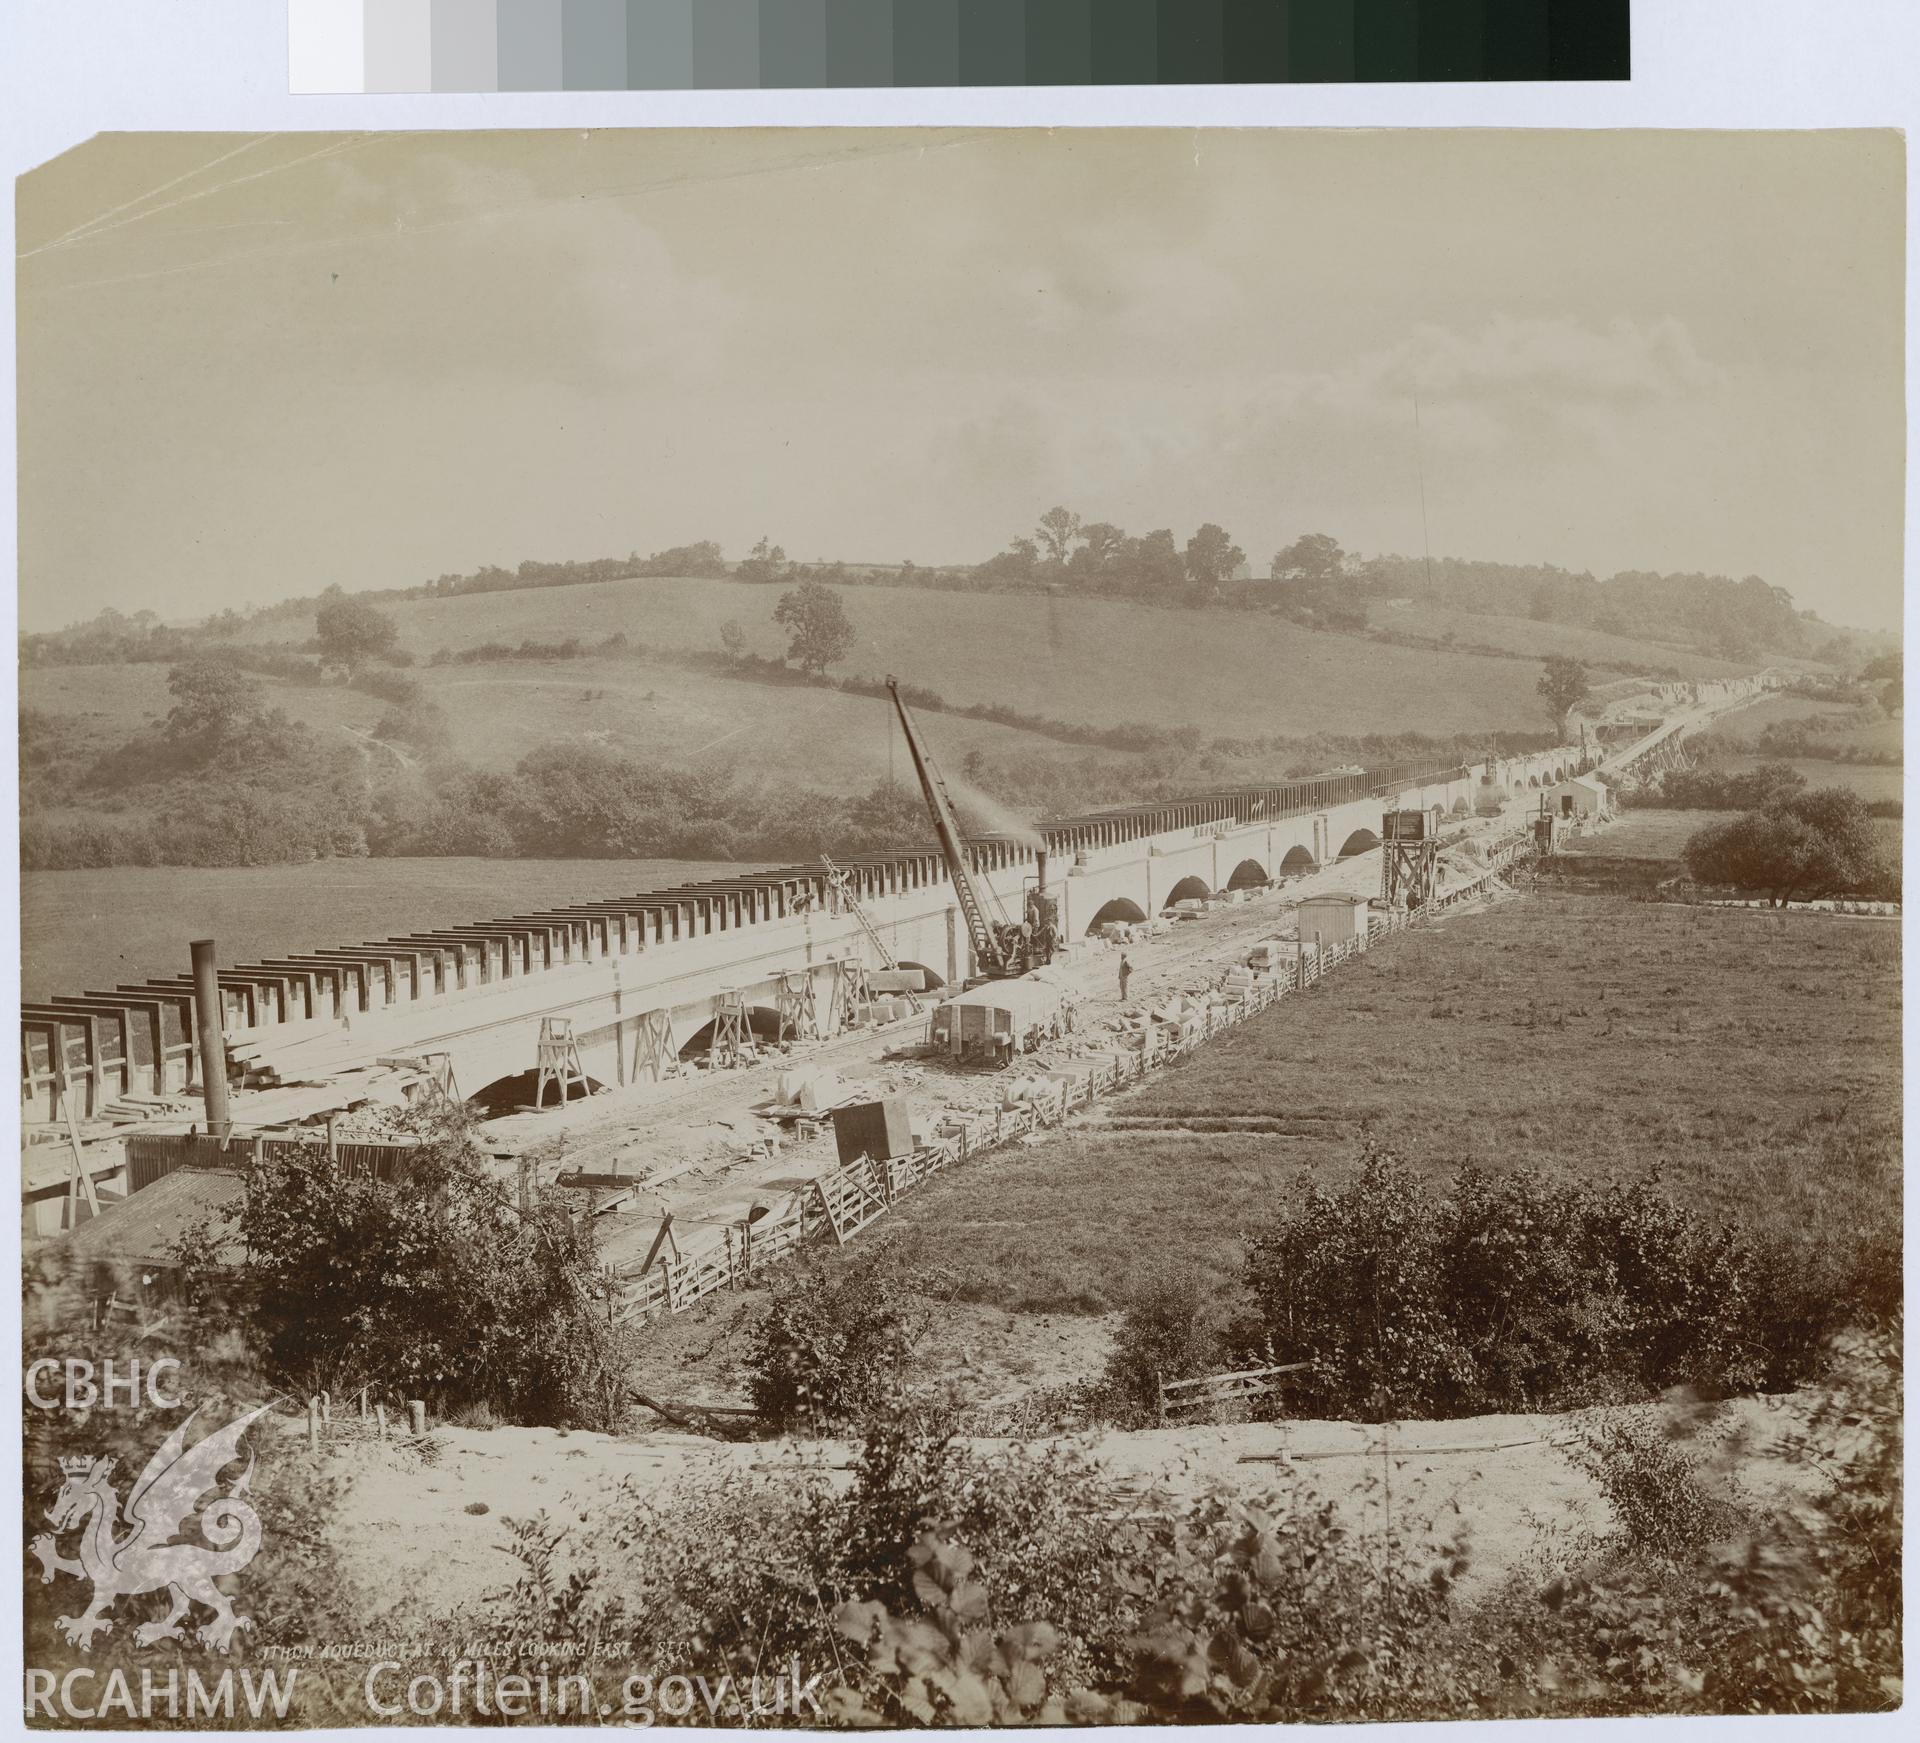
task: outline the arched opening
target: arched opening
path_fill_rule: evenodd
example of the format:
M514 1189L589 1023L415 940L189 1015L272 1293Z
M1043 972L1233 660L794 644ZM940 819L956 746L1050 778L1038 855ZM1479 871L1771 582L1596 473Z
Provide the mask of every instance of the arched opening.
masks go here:
M1372 831L1362 828L1352 833L1340 849L1338 858L1343 860L1374 849L1380 845L1378 836Z
M1229 881L1228 889L1246 889L1264 886L1267 881L1267 872L1255 859L1242 860L1235 869Z
M1094 915L1087 929L1088 936L1098 932L1102 926L1112 923L1136 924L1145 922L1148 916L1138 904L1127 898L1114 898L1103 905Z
M1455 816L1464 816L1470 813L1469 801L1463 794L1455 798L1450 813Z
M1203 880L1196 876L1188 876L1176 883L1168 893L1163 904L1163 910L1171 909L1183 900L1206 900L1212 893Z
M1309 849L1300 845L1295 845L1288 850L1281 862L1280 871L1284 874L1298 875L1314 870L1317 863Z
M778 1012L771 1007L755 1006L748 1009L748 1026L755 1041L771 1045L777 1043L779 1028ZM694 1033L679 1049L679 1058L689 1061L705 1058L711 1050L716 1024L710 1021Z
M1528 788L1538 788L1539 784L1537 777L1529 775L1526 783Z
M919 970L925 978L924 984L927 990L938 990L946 984L944 978L927 965L914 961L900 960L897 965L903 970Z
M497 1079L466 1098L468 1104L476 1108L483 1119L491 1119L533 1108L539 1075L537 1067ZM543 1105L551 1109L561 1105L558 1086L549 1082ZM597 1094L605 1087L600 1081L589 1076L586 1080L588 1094ZM583 1099L576 1090L568 1099L572 1101Z

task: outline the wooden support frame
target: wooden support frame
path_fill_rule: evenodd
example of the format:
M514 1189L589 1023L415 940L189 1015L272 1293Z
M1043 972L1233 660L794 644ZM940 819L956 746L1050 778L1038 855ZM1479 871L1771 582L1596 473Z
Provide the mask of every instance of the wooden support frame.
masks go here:
M792 1041L821 1039L813 975L811 968L781 973L776 986L777 1044L785 1044Z
M550 1081L559 1088L559 1104L564 1106L571 1097L574 1086L578 1086L582 1099L592 1093L581 1059L571 1019L564 1017L546 1017L542 1019L538 1043L536 1092L533 1105L537 1109L545 1107L545 1092Z
M749 1010L744 993L736 989L717 995L707 1061L711 1069L729 1069L748 1064L753 1056L753 1039Z
M642 1013L636 1020L633 1052L628 1075L630 1082L637 1082L645 1070L655 1083L681 1075L681 1065L671 1012L664 1008Z

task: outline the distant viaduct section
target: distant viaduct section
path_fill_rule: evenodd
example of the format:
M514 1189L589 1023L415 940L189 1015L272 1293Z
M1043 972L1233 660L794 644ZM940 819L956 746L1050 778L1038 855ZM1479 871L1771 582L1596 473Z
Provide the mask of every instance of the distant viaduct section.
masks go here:
M228 1045L262 1082L324 1082L331 1074L393 1056L444 1055L464 1096L534 1071L543 1018L569 1018L588 1074L608 1086L646 1080L668 1033L676 1051L701 1038L723 995L739 995L756 1029L771 1030L778 1003L811 1003L824 1030L846 963L874 964L872 946L819 865L793 867L221 969L219 980ZM1002 835L973 838L970 850L995 894L1015 911L1043 838L1068 938L1080 938L1104 919L1151 917L1172 902L1310 869L1377 846L1382 809L1427 809L1442 817L1469 814L1480 800L1554 782L1586 766L1581 748L1572 747L1481 765L1407 764L1113 809L1050 823L1033 842ZM63 1088L79 1116L98 1114L121 1096L183 1090L198 1079L191 978L181 975L23 1006L23 1120L54 1121ZM925 967L935 984L966 979L975 969L942 860L931 848L842 862L858 901L898 962Z

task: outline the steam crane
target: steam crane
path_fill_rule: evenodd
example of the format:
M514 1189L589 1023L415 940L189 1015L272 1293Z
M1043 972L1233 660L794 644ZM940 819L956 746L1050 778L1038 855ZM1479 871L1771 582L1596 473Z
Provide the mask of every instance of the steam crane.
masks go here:
M1047 853L1043 847L1037 854L1035 882L1025 892L1023 917L1017 921L1007 916L989 886L977 880L960 836L952 802L941 777L921 739L893 677L885 679L931 816L981 978L1003 980L1049 964L1056 952L1059 930L1058 899L1046 889ZM988 914L987 901L991 901L996 915Z

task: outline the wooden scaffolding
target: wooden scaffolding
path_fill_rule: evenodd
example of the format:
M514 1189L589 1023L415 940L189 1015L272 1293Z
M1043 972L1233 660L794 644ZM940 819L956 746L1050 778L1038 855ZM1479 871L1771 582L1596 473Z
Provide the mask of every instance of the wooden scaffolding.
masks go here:
M732 989L717 996L708 1053L708 1064L711 1069L727 1069L750 1063L755 1055L749 1009L742 991Z
M558 1101L562 1106L571 1098L576 1084L582 1097L591 1095L591 1087L581 1059L571 1019L564 1017L547 1017L542 1019L538 1043L536 1091L533 1104L535 1108L545 1107L548 1083L556 1085L559 1091Z
M1382 896L1390 907L1418 908L1431 902L1436 889L1438 840L1427 812L1414 810L1400 810L1384 813L1382 825Z
M636 1083L644 1071L655 1083L680 1075L681 1067L677 1041L670 1011L661 1009L644 1013L637 1019L630 1077Z
M777 1043L784 1045L791 1041L820 1039L821 1035L813 978L810 968L781 973L776 987Z

